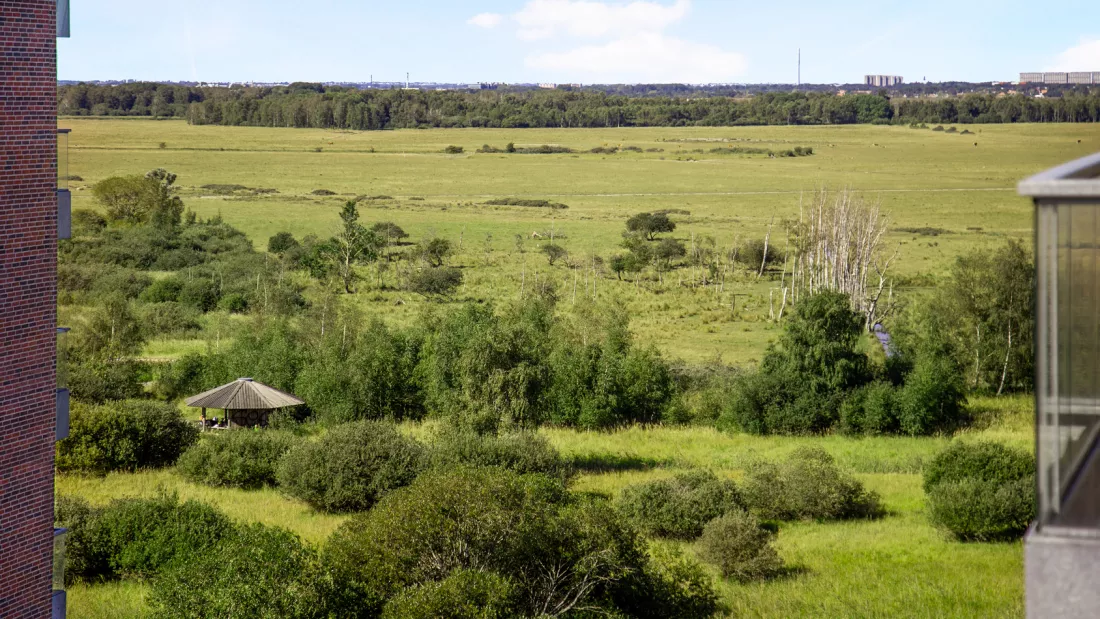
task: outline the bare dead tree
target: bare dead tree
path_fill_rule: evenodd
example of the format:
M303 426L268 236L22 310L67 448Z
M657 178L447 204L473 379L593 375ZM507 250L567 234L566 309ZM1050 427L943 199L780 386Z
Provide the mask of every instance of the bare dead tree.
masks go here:
M850 297L853 309L864 317L866 327L870 328L893 310L892 295L883 300L889 282L888 271L901 246L887 257L881 244L889 227L878 203L869 201L860 194L846 189L838 192L821 189L815 192L807 208L800 199L800 214L794 241L796 255L792 276L792 298L795 302L801 295L830 290L842 292ZM878 281L872 284L869 279L877 276Z

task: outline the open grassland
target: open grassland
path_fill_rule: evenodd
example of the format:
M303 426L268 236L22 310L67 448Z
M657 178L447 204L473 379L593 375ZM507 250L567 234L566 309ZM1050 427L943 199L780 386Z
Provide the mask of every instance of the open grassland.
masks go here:
M710 428L637 428L612 433L542 430L581 470L574 489L616 496L627 485L671 475L690 468L706 468L735 479L741 478L745 465L755 458L777 459L803 444L821 445L868 486L882 495L888 516L872 521L790 523L782 526L776 543L779 553L795 572L773 581L743 585L719 581L719 589L732 617L754 616L771 617L1002 617L1023 616L1022 546L1018 543L984 544L955 542L928 524L920 474L921 465L947 444L947 438L760 437L722 433ZM321 544L345 517L321 514L270 489L251 491L209 488L187 482L171 470L154 472L114 473L101 478L61 475L57 482L59 493L80 495L98 504L120 496L148 496L164 490L211 503L239 522L258 522L289 528L313 544ZM980 412L979 427L961 434L962 440L994 440L1031 448L1031 406L1028 398L978 399L971 406ZM69 591L72 616L84 618L137 617L147 610L142 601L145 589L138 583L76 586ZM432 428L423 425L405 425L406 432L423 438Z
M817 187L853 188L880 202L895 226L887 245L901 249L894 267L898 289L927 285L945 271L956 256L972 248L997 245L1006 237L1030 239L1032 218L1030 206L1013 189L1020 178L1073 157L1100 150L1100 127L1086 124L969 126L973 135L878 126L508 130L455 130L360 132L187 125L180 121L70 119L59 124L72 128L69 172L84 179L71 182L76 208L94 208L89 185L112 175L139 173L160 166L178 174L186 205L203 217L220 216L249 235L259 249L278 231L329 236L335 232L340 204L356 195L377 197L359 202L364 223L395 221L417 240L434 235L449 239L460 249L451 262L464 270L465 283L456 298L501 302L518 297L522 288L550 279L567 305L588 298L626 303L632 313L635 334L671 355L692 363L719 357L730 363L752 363L776 333L768 315L780 305L778 273L759 279L746 271L729 275L722 285L690 285L702 277L689 266L641 281L619 281L605 267L599 277L592 272L592 256L606 258L617 251L625 218L640 211L683 209L674 235L689 244L712 238L719 254L747 239L762 239L772 224L771 244L786 247L782 219L798 219L800 201ZM371 313L399 322L409 321L425 301L398 288L394 268L382 272L370 266L355 299ZM553 155L474 153L484 143L502 149L509 141L522 146L561 145L579 152ZM813 156L792 158L713 153L711 149L740 147L785 150L797 146L813 147ZM502 198L548 199L569 205L568 210L484 205L488 199ZM571 253L572 263L550 266L538 249L551 236ZM172 357L195 347L187 342L152 342L147 357ZM218 195L202 185L236 184L278 193ZM637 147L643 152L587 153L594 147ZM448 145L463 146L463 154L443 154ZM322 188L335 195L313 195Z

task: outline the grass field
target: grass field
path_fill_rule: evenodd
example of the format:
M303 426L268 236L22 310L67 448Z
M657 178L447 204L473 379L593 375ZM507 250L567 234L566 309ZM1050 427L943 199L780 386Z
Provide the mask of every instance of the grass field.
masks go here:
M1100 149L1100 127L1091 125L974 126L970 136L896 127L780 127L572 130L453 130L365 132L190 126L178 121L64 119L61 126L72 127L69 172L84 179L71 182L76 208L94 208L88 186L111 175L140 173L159 166L179 174L185 204L204 218L219 215L248 234L259 250L276 231L333 235L341 202L356 195L391 196L359 203L364 222L394 221L417 239L437 234L461 246L453 261L467 276L459 298L501 301L519 296L520 282L548 277L559 283L563 307L589 297L628 305L637 337L688 363L717 358L734 363L752 363L778 331L768 319L770 293L779 283L745 273L730 277L722 288L687 286L687 268L665 275L664 280L617 281L612 273L594 278L583 265L616 252L626 217L645 210L686 209L674 236L689 241L710 235L720 250L749 238L762 238L774 218L773 242L782 243L781 219L798 217L800 197L821 186L859 189L882 204L896 228L888 240L902 248L895 272L906 282L927 282L945 273L956 256L974 247L993 247L1008 238L1031 239L1031 206L1015 194L1015 182L1030 173ZM894 617L1012 617L1024 614L1021 544L962 544L928 525L919 471L949 438L752 437L702 428L635 428L612 433L543 430L553 443L583 467L575 487L614 495L627 485L700 466L737 479L752 458L776 458L809 441L822 446L882 497L890 515L878 521L786 524L776 542L783 559L800 570L786 578L754 585L719 584L731 616ZM344 517L319 514L273 490L245 491L196 487L169 470L88 478L61 474L57 489L101 503L118 496L149 495L162 489L215 504L235 519L284 526L320 545ZM988 439L1032 449L1031 402L1026 398L972 401L978 422L960 436L966 440ZM141 617L144 584L130 583L74 587L70 592L70 617ZM397 322L412 320L424 301L406 292L369 283L380 275L367 269L368 281L354 297L369 313ZM557 144L579 150L602 146L638 146L642 153L531 155L473 153L482 143L500 147L509 142L522 145ZM775 148L813 147L813 157L783 158L691 152L728 145ZM582 266L549 266L530 233L552 233ZM545 198L570 205L566 211L483 205L491 197ZM144 354L162 359L205 347L202 340L151 341ZM214 183L278 189L278 193L246 197L218 196L200 186ZM450 144L464 146L463 155L442 154ZM898 229L938 228L937 235ZM423 426L406 426L411 434L425 433ZM313 196L316 189L331 190L334 196Z
M467 276L458 298L501 301L519 296L521 282L551 278L568 304L586 297L621 300L631 309L636 334L674 356L692 362L720 357L730 363L752 362L775 333L769 317L769 295L780 283L742 273L719 287L689 287L690 267L639 283L621 282L608 272L595 279L587 268L593 255L606 258L617 251L625 219L636 212L668 208L687 209L674 235L688 243L712 236L720 252L748 238L762 239L774 219L772 243L783 247L782 218L798 218L800 197L822 186L857 189L881 203L895 226L888 245L901 245L895 268L898 276L941 275L961 251L1001 243L1005 237L1030 238L1032 219L1029 203L1014 193L1020 178L1067 159L1100 150L1100 127L1085 124L972 126L972 135L878 126L611 129L601 130L453 130L365 132L200 126L174 121L66 118L60 124L71 128L70 171L84 180L72 182L75 208L94 208L88 186L111 175L139 173L158 166L177 173L187 207L204 217L219 215L248 234L260 250L276 231L329 236L335 232L341 202L358 195L393 197L360 202L364 222L394 221L417 239L433 235L446 237L461 249L453 261ZM405 291L364 285L356 298L371 312L399 322L414 316L423 300ZM598 146L632 146L660 152L538 155L473 153L483 143L502 148L508 141L523 145L556 144L583 151ZM782 149L810 145L815 155L795 158L710 154L712 147L746 146ZM553 234L579 265L548 265L531 233ZM544 198L568 204L568 211L483 205L491 197ZM215 183L277 189L279 193L245 197L216 196L200 186ZM173 356L188 348L153 343L148 356ZM369 282L387 282L394 274L366 271ZM937 236L896 229L939 228ZM442 154L452 144L466 148L464 155ZM336 192L332 197L311 195L318 188Z
M877 521L792 523L781 527L776 546L786 562L798 570L791 576L759 584L740 585L715 580L732 616L791 617L1022 617L1023 590L1022 551L1020 543L972 544L955 542L928 524L920 478L920 466L949 442L947 438L849 438L834 436L815 438L761 437L725 434L709 428L636 428L612 433L542 430L554 444L582 467L574 488L616 495L627 485L670 475L691 468L706 468L738 480L747 462L755 458L777 458L806 443L821 445L870 488L880 493L889 515ZM320 514L269 489L254 491L210 488L189 483L170 470L90 478L62 474L56 483L60 493L80 495L98 504L120 496L147 496L163 490L216 505L236 521L265 523L290 528L312 544L321 544L345 517ZM982 412L978 427L962 434L963 440L993 440L1031 448L1031 404L1028 398L974 401L972 407ZM93 619L142 616L144 585L129 583L73 587L69 592L70 616ZM409 425L404 428L415 436L427 433L427 427ZM692 544L681 544L690 553Z

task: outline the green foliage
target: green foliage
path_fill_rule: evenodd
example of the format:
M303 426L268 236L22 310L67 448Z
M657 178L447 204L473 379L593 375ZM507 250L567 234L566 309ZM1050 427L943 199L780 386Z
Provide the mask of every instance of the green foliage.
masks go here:
M748 239L737 248L735 253L732 257L738 262L745 265L751 271L758 271L762 265L766 267L784 262L785 256L774 244L766 244L763 239Z
M179 197L174 195L176 175L161 169L155 169L142 176L111 177L92 185L93 198L103 206L110 220L132 224L149 223L160 229L169 229L179 224L183 209L183 204Z
M213 310L218 304L219 296L214 282L204 278L195 278L184 283L179 291L178 300L182 304L204 313Z
M954 481L942 481L933 486L928 494L930 520L935 524L949 530L957 539L969 541L996 541L1018 539L1024 534L1036 514L1034 477L1030 476L1023 479L1008 482L986 481L975 477Z
M554 202L543 199L509 198L494 198L484 202L484 204L492 206L514 206L538 208L548 208L558 210L569 209L568 205Z
M138 297L140 300L148 303L154 303L175 302L179 300L180 293L184 285L184 281L174 276L170 276L155 280L146 288L142 291Z
M877 381L849 393L839 409L839 429L846 434L856 434L879 435L896 433L900 430L899 421L900 394L898 389L888 382Z
M717 567L723 576L741 582L761 580L777 575L784 565L771 543L773 533L761 527L756 518L744 510L735 509L710 521L705 527L699 542L701 558Z
M742 490L745 501L752 512L762 518L770 520L873 518L882 515L879 494L865 489L862 483L838 468L832 456L819 447L802 446L795 450L782 462L756 461L749 466Z
M415 441L402 435L392 424L373 421L361 421L336 426L317 440L301 443L291 449L281 460L277 473L278 484L288 495L306 502L316 509L329 512L349 512L369 509L387 492L411 483L423 466L424 457L423 448Z
M784 326L777 345L768 349L758 371L747 373L735 381L729 404L720 421L721 425L754 433L803 433L822 432L832 427L838 419L840 405L848 391L860 387L871 379L869 360L857 347L863 331L863 318L851 309L846 295L834 292L821 292L800 300Z
M652 250L652 255L658 266L663 270L671 269L672 261L686 256L687 250L683 243L677 239L669 238L662 238Z
M55 518L70 529L71 544L67 544L67 570L72 579L90 582L112 580L122 577L148 578L169 567L188 564L200 557L204 551L232 531L232 524L226 516L210 506L194 501L180 502L177 496L162 494L153 498L132 498L116 499L101 508L90 508L70 503L56 513Z
M74 209L72 212L72 219L73 233L77 235L94 235L103 231L107 225L107 220L99 212L89 209Z
M253 524L241 527L222 537L215 545L188 561L178 563L160 573L152 582L149 597L153 617L164 619L243 617L271 619L319 619L326 616L322 594L318 586L323 581L318 571L315 553L294 534L282 529Z
M421 269L415 272L409 277L409 290L428 298L452 297L463 281L463 274L459 269L451 267Z
M280 256L298 247L299 243L290 232L283 231L276 234L269 238L267 249L269 253L275 254Z
M925 466L923 474L923 489L929 493L933 487L941 483L961 481L967 479L976 479L981 481L1001 484L1025 479L1035 474L1035 458L1030 454L998 443L988 442L969 443L956 441L939 453Z
M558 261L564 259L568 256L568 251L563 247L552 243L550 244L541 245L540 251L545 254L550 265L554 265Z
M198 313L189 308L174 302L159 302L149 304L141 307L139 312L141 325L144 333L147 337L193 335L201 329Z
M87 321L75 336L72 351L76 360L83 361L116 361L138 353L146 340L130 302L118 295L106 298L102 305L93 310Z
M639 233L644 236L646 240L654 240L657 234L662 233L671 232L675 230L675 223L671 221L666 213L655 213L643 212L635 215L629 218L626 223L626 227L629 232Z
M450 145L445 147L443 152L447 154L461 154L464 152L464 148L462 146Z
M456 570L440 581L421 584L407 589L386 604L381 615L382 619L507 619L518 616L519 606L513 583L507 578L495 573L475 570Z
M92 359L85 361L78 358L71 358L68 364L68 385L72 398L76 401L99 404L112 401L140 398L143 394L142 375L144 368L142 364L131 360L107 361Z
M411 486L388 495L371 511L351 518L335 532L326 546L323 558L340 594L339 608L356 610L361 616L377 613L392 599L419 598L418 588L467 570L495 573L515 584L520 616L560 615L586 608L599 612L651 617L674 616L660 612L660 592L679 591L683 599L693 592L688 583L664 581L654 574L639 539L606 503L570 497L558 483L539 475L520 475L497 468L431 471L419 477ZM648 587L656 579L665 587Z
M634 523L640 531L648 535L684 539L693 539L701 535L706 523L728 512L743 509L744 504L736 485L731 481L721 479L709 471L693 471L670 478L633 485L624 489L617 504L618 509Z
M377 222L369 229L375 234L386 241L389 244L393 244L398 243L409 237L409 234L396 224L392 222Z
M208 432L195 444L182 454L177 463L177 469L187 480L208 485L253 489L276 484L276 472L280 458L298 442L292 434L273 430L251 431L242 430L223 432Z
M914 368L906 377L905 384L897 396L898 417L901 431L911 435L924 435L957 427L964 419L966 398L961 377L956 364L948 357L925 355L917 360Z
M412 257L422 260L430 266L434 268L442 267L446 261L454 252L451 242L442 238L436 237L423 241L415 247L412 253Z
M571 466L545 438L532 432L522 432L498 435L485 434L454 428L447 428L438 434L430 445L430 462L434 468L449 469L461 466L492 466L504 468L521 474L540 473L567 483L575 472Z
M172 465L182 453L198 439L198 428L184 420L174 406L150 401L126 400L95 406L91 406L75 403L72 408L69 437L59 442L57 448L56 467L62 471L79 471L102 474L111 471L130 471L147 467L154 468Z

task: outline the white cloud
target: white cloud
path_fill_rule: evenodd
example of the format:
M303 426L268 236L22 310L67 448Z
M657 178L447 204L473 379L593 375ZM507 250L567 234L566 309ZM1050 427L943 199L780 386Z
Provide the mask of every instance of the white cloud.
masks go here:
M690 42L653 32L641 32L619 38L602 45L589 45L563 52L542 53L527 57L526 64L529 68L554 72L566 78L583 81L712 83L732 81L746 70L747 63L745 57L738 53L725 51L713 45Z
M1045 69L1051 71L1100 71L1100 39L1084 40L1079 44L1064 51L1055 60L1053 65Z
M536 40L549 38L560 32L576 37L596 38L659 31L685 17L690 8L691 0L676 0L671 6L652 1L638 0L627 3L614 4L584 0L531 0L513 17L519 26L518 36L525 40Z
M491 13L481 13L467 20L467 24L483 28L494 28L500 24L503 20L503 16L501 14Z

